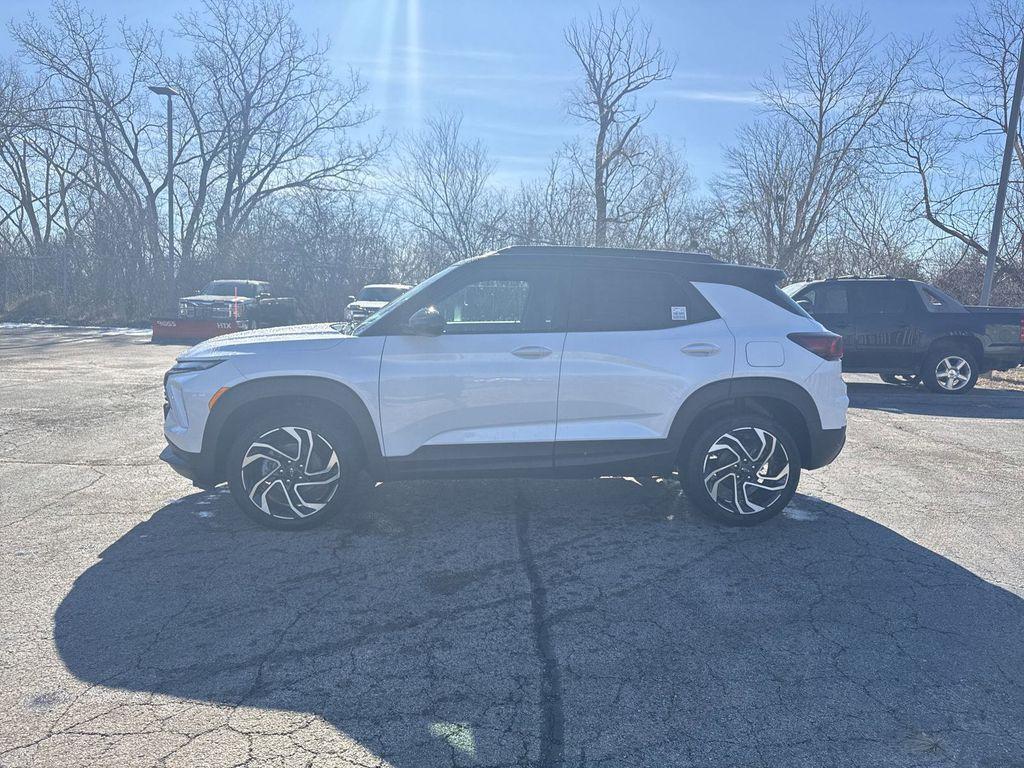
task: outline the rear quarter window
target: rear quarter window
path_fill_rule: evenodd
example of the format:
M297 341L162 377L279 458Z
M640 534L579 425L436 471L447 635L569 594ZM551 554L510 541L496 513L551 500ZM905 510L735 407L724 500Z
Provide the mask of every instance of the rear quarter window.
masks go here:
M669 273L635 270L583 270L573 276L570 304L569 331L631 331L660 329L692 324L716 318L717 314L699 292L679 276Z

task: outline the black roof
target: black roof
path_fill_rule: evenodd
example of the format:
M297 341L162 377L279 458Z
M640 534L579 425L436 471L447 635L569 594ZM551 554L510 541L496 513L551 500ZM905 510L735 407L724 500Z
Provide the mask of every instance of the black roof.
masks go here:
M581 260L600 260L620 266L626 266L644 264L671 265L684 274L688 279L741 284L760 283L779 283L786 277L782 270L740 265L722 261L709 254L660 250L572 246L536 246L528 245L505 247L470 260L512 260L518 263L532 263L565 266L578 265Z
M487 256L513 256L532 255L553 258L565 257L570 259L589 258L623 258L632 259L636 258L660 260L681 261L691 263L723 263L710 254L691 252L604 247L560 246L510 246L493 251Z

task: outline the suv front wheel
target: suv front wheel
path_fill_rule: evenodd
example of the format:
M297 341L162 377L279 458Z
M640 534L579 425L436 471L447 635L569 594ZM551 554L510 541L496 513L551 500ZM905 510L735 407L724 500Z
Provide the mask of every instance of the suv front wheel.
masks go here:
M360 453L348 430L320 416L297 410L259 418L242 428L229 450L226 465L230 490L236 502L251 519L267 527L295 529L316 525L337 514L344 505L359 467Z
M687 497L704 512L721 521L734 525L754 525L777 515L792 498L799 482L801 463L798 445L788 429L770 418L753 414L748 416L723 417L704 427L683 458L680 471Z

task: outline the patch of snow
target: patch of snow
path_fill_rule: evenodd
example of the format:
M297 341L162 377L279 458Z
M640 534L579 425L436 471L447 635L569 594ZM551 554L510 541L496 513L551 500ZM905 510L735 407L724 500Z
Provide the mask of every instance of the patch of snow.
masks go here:
M0 329L36 329L67 330L98 331L100 336L135 335L142 336L151 334L151 328L140 328L105 326L85 326L39 323L0 322Z
M820 517L820 513L799 507L789 506L784 510L783 515L792 520L804 522L817 520Z

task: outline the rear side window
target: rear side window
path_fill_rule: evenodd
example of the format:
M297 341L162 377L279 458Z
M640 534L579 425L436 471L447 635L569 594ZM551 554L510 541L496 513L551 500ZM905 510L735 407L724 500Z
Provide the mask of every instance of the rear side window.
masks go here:
M586 271L576 272L573 280L569 330L575 331L628 331L660 329L702 322L718 317L707 301L691 286L680 278L669 273L619 270Z
M925 308L930 312L946 313L953 312L964 312L962 305L950 296L933 287L920 284L914 284L917 290L924 303Z
M908 285L904 283L898 283L877 281L873 283L869 282L860 283L854 287L853 308L855 312L872 315L877 314L901 314L908 311Z

